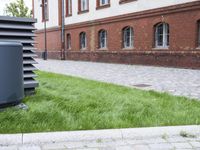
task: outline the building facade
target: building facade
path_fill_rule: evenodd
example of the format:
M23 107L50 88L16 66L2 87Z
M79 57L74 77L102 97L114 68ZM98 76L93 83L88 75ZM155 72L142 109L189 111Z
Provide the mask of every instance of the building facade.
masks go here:
M200 0L65 0L64 5L64 11L65 15L64 19L65 35L65 42L64 47L61 40L62 10L62 0L33 0L34 17L38 19L36 26L37 29L36 46L38 50L38 55L41 56L44 49L44 18L46 18L47 28L47 42L48 58L59 59L65 58L69 60L78 60L104 62L150 65L179 67L194 68L200 68ZM45 7L46 12L40 4L46 4Z

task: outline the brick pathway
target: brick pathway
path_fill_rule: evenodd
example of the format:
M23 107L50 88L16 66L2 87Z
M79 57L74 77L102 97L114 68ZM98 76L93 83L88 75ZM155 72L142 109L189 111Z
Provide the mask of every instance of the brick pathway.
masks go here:
M99 139L95 141L87 141L71 142L67 142L49 143L38 145L28 145L18 146L19 150L186 150L184 149L191 150L199 150L200 148L200 139L196 138L191 138L173 137L172 137L164 139L162 138L142 139L137 139L139 140L132 139L116 140L118 139L103 140Z
M52 60L44 61L40 59L36 59L39 63L37 67L41 70L69 75L100 81L117 84L127 86L135 87L149 90L150 89L163 92L168 92L175 95L187 96L188 97L200 99L200 70L184 69L171 68L161 67L154 67L144 66L130 65L112 64L100 63L88 62L72 61L68 61Z

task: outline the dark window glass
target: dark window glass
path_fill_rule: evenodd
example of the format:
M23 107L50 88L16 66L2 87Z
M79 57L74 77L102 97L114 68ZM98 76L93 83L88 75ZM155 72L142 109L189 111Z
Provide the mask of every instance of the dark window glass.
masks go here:
M67 34L67 49L71 49L71 35L69 34Z
M105 30L101 30L99 33L99 48L106 48L107 46L107 32Z
M86 34L87 33L83 32L80 34L80 47L81 49L85 49L86 47Z

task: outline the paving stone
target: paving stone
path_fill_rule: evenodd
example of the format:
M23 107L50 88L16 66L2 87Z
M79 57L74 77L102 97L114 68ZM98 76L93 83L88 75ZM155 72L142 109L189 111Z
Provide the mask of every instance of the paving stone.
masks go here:
M190 142L191 145L195 148L200 148L200 142Z
M42 145L42 150L53 150L64 149L68 148L64 145L66 144L58 143L51 144L53 143L49 144Z
M17 146L0 146L0 150L18 150Z
M155 150L167 150L172 149L175 147L168 143L161 143L159 144L149 144L150 149Z
M180 149L185 148L186 149L191 148L192 150L192 146L188 143L172 143L172 144L175 148Z
M132 150L134 149L130 146L120 146L115 149L117 150Z
M168 142L175 142L173 143L177 142L175 143L182 142L187 142L187 139L182 137L170 137L166 139Z
M125 141L119 140L115 140L117 141L103 142L102 141L101 146L107 147L110 146L123 146L127 145L127 142Z
M80 149L73 149L76 150L99 150L99 148L82 148Z
M99 150L116 150L116 148L114 147L108 147L104 148L99 148Z
M20 150L42 150L41 147L37 146L29 146L23 145L25 146L21 146L17 149Z
M185 137L186 141L191 142L199 140L195 137L196 138L186 138Z
M146 140L136 140L132 139L132 140L129 139L125 141L127 142L125 143L133 145L142 144L147 144L148 141Z
M182 148L180 149L171 149L174 150L199 150L197 149L193 149L195 148L190 149L186 149Z
M43 145L42 147L44 150L48 149L49 150L64 149L70 149L85 148L89 148L100 147L102 146L101 143L94 142L82 141L78 142L74 141L75 142L60 142L48 144Z
M164 143L168 142L164 139L160 138L151 138L147 140L146 139L146 143L150 144L159 143Z
M149 147L146 145L134 145L131 147L135 150L149 150Z

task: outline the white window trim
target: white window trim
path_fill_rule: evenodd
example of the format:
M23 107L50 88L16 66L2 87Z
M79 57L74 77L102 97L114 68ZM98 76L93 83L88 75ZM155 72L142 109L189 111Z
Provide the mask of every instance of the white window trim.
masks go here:
M157 25L156 24L155 38L155 48L158 49L168 49L169 47L169 45L167 45L167 37L168 35L167 30L167 26L169 28L168 24L167 23L161 23ZM163 36L162 34L163 38L162 40L164 41L162 43L164 44L162 46L158 45L158 34L157 36L158 32L158 26L162 25L161 24L163 25Z

